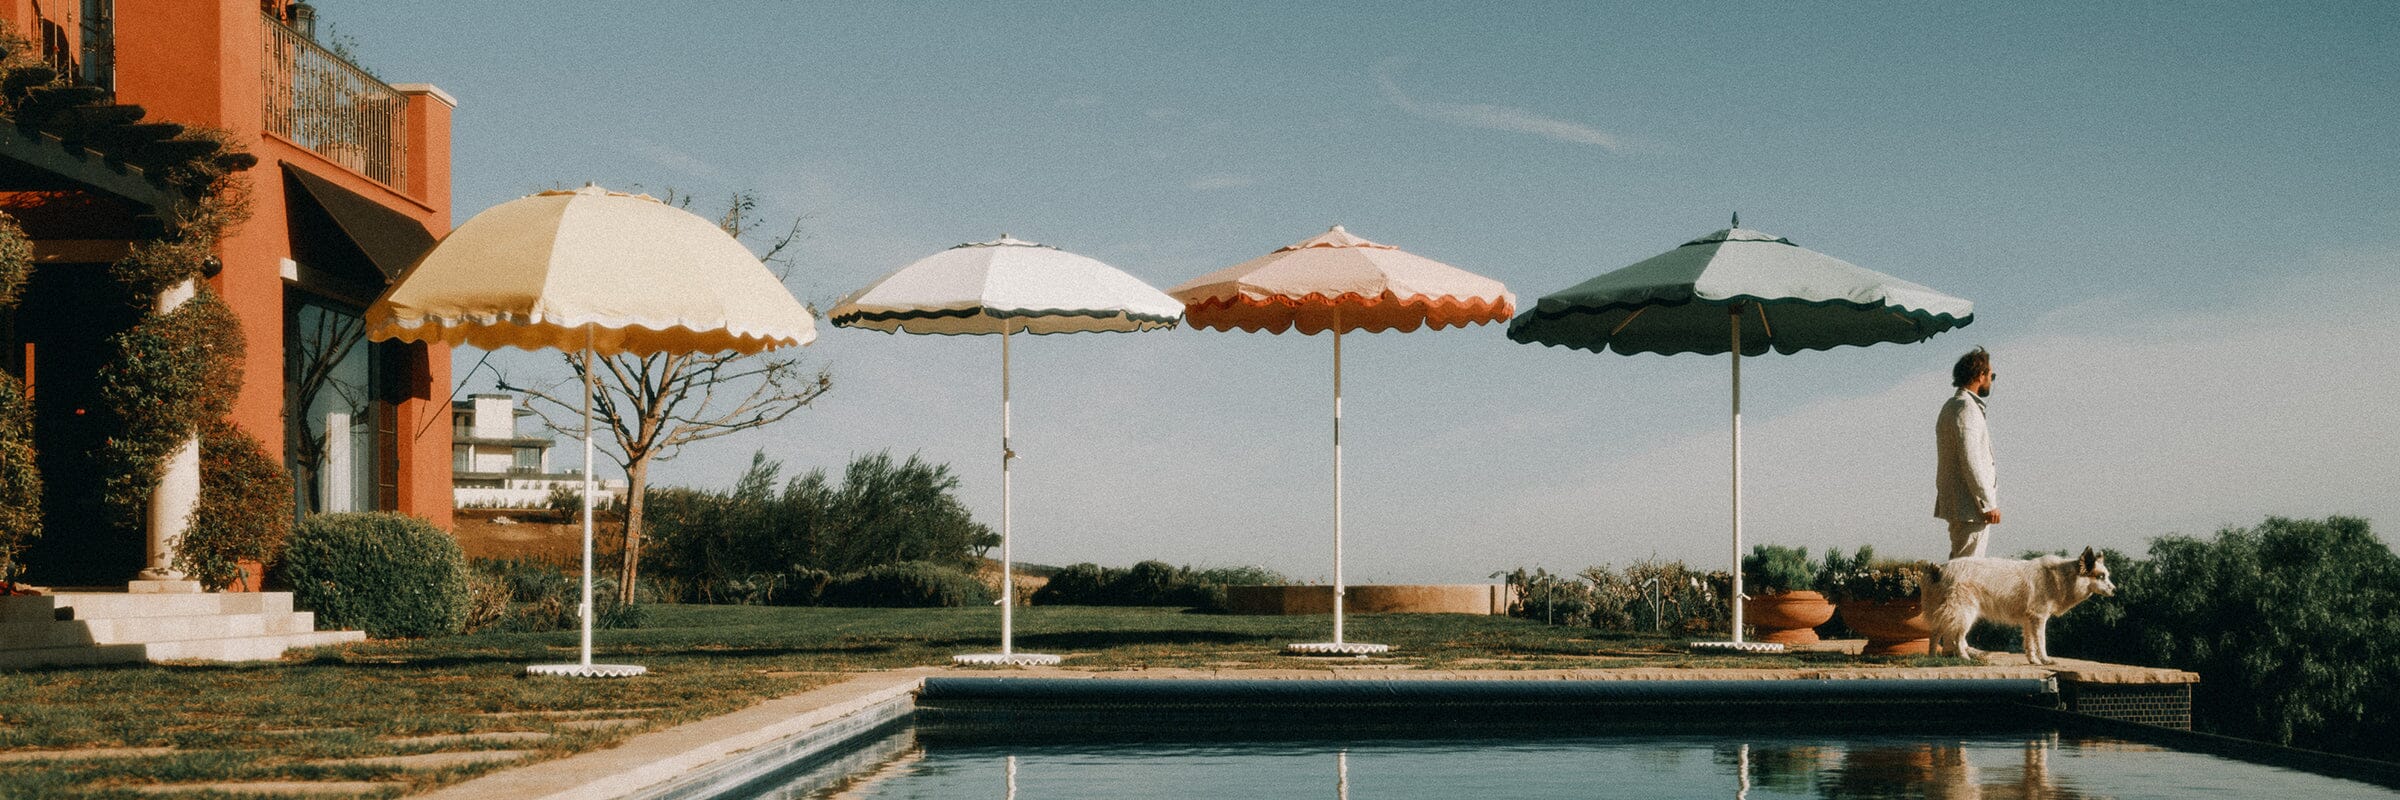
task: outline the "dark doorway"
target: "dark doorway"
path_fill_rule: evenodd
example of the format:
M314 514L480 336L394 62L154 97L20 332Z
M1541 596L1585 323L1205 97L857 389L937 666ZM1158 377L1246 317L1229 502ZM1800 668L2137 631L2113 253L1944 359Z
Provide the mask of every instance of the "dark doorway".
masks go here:
M103 475L94 454L108 436L122 429L117 417L101 402L98 375L110 356L110 338L132 326L142 315L102 264L43 264L35 268L11 323L10 366L28 380L34 413L36 460L44 480L42 535L30 543L24 555L27 581L38 585L91 586L123 583L144 565L145 541L138 521L121 519L102 503L99 489Z

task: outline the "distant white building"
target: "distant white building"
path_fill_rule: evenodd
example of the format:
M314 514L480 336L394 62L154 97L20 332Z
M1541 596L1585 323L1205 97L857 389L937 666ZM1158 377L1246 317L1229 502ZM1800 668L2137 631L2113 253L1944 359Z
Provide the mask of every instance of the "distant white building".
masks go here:
M508 394L475 394L453 404L453 468L454 502L456 507L537 507L546 504L554 487L579 488L583 479L579 470L553 470L549 453L555 442L550 436L519 436L516 423L519 418L533 416L533 411L516 408L516 397ZM612 503L625 495L625 480L599 480L599 490L611 497L602 498L601 503Z

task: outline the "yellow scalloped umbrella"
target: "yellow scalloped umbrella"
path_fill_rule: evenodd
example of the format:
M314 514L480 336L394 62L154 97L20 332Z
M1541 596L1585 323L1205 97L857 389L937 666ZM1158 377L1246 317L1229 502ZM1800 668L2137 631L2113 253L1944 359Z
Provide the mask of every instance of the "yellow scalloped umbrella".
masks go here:
M716 224L645 195L619 193L588 185L578 190L544 192L497 205L469 219L418 260L368 308L365 317L368 338L497 348L580 350L584 360L583 561L581 663L527 667L529 673L597 677L642 674L642 666L592 664L593 511L591 407L593 355L726 352L753 353L815 341L815 319L762 263Z
M1333 642L1288 644L1287 651L1315 654L1362 654L1387 651L1388 645L1345 642L1343 620L1345 585L1342 572L1341 419L1341 334L1347 331L1414 331L1423 326L1435 329L1507 321L1515 312L1514 297L1501 282L1359 237L1336 225L1323 234L1173 287L1167 293L1186 304L1185 320L1194 327L1279 333L1295 329L1309 335L1327 331L1334 333L1333 540Z

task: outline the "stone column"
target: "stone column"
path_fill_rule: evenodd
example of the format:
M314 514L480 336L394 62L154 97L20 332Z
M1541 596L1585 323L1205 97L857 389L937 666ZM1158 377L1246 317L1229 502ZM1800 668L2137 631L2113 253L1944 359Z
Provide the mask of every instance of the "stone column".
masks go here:
M200 457L197 431L193 431L166 461L161 477L150 498L147 517L148 527L145 566L129 584L128 591L138 593L187 593L200 591L200 584L173 567L177 547L189 524L191 514L198 504L200 487ZM188 279L161 293L156 304L156 313L163 315L176 309L197 295L196 279Z

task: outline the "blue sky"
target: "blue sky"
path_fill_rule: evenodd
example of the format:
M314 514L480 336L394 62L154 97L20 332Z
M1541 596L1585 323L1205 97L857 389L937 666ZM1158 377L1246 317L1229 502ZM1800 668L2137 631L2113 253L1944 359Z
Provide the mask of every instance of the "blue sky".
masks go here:
M770 217L806 216L792 288L818 305L951 244L1012 234L1097 258L1163 288L1342 224L1357 234L1505 281L1524 303L1722 227L1737 209L1746 226L1976 302L1976 323L1926 342L1745 360L1746 529L1751 540L1934 557L1947 543L1931 507L1932 423L1957 354L1986 345L2001 376L1991 404L2006 514L1995 550L2117 546L2285 516L2359 515L2400 526L2400 434L2388 406L2400 382L2400 183L2400 7L2382 3L1666 4L371 3L325 0L320 17L387 81L434 83L458 98L453 169L458 220L525 193L583 183L700 195L756 191ZM1570 570L1655 557L1726 561L1728 368L1723 358L1601 355L1515 344L1493 327L1344 337L1347 572L1353 582L1466 582L1521 565ZM1035 562L1259 564L1308 580L1331 577L1328 338L1179 330L1028 338L1016 347L1016 554ZM807 357L834 370L834 391L780 427L693 447L654 473L661 483L725 487L759 450L797 473L884 448L952 464L978 516L997 522L998 342L987 337L898 336L826 327ZM556 369L553 355L492 357L520 378Z

